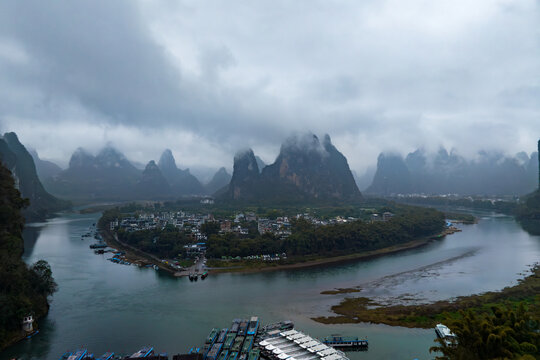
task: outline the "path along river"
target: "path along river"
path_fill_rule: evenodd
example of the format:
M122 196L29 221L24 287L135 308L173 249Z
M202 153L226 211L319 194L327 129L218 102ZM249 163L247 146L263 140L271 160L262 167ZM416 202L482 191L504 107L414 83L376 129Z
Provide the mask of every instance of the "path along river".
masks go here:
M422 302L499 289L514 284L525 275L528 265L540 260L540 238L528 234L510 217L492 214L481 214L479 224L460 226L464 230L421 248L366 261L304 269L253 274L228 274L212 275L205 280L191 283L185 278L174 278L153 269L115 264L105 260L110 254L96 255L89 248L90 238L80 239L101 214L65 214L43 223L28 225L25 231L25 259L29 264L43 258L50 263L59 288L53 297L49 315L40 322L41 332L33 338L14 345L0 354L0 359L56 359L67 350L85 347L97 355L109 350L119 353L134 352L146 344L171 354L182 353L191 347L201 345L212 327L228 327L233 318L257 315L266 323L289 319L300 329L312 335L321 337L336 333L367 337L370 343L369 352L348 353L351 359L431 359L428 349L433 345L434 331L367 324L339 325L324 325L312 321L311 317L330 314L330 306L339 302L345 295L320 295L323 290L361 286L363 292L353 294L368 296L387 302Z

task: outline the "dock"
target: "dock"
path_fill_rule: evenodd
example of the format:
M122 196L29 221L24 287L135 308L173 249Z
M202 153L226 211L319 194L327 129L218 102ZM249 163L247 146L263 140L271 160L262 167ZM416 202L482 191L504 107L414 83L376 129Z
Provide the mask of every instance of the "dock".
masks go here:
M177 354L172 356L172 360L312 360L350 360L343 351L349 351L361 349L367 350L368 342L357 337L346 337L335 335L319 340L303 332L294 329L294 324L290 321L282 321L277 323L265 325L261 324L258 317L252 317L248 320L244 319L234 319L229 328L212 328L207 337L202 339L201 345L192 344L185 354ZM104 360L136 360L140 359L155 360L170 360L166 352L158 352L151 346L145 346L128 356L117 355L113 352L108 352L97 359ZM94 356L88 353L86 349L79 349L71 353L66 353L61 356L60 360L95 360Z
M349 360L343 352L333 347L326 345L321 341L295 329L281 332L277 336L263 340L259 343L259 347L264 357L270 360L284 360L288 359L303 360Z

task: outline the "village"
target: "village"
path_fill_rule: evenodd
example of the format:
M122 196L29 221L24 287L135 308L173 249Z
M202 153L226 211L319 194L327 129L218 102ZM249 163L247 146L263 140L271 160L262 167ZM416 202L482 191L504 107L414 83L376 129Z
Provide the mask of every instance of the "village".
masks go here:
M170 267L176 271L183 271L182 274L186 276L196 268L202 271L206 268L207 233L206 228L209 224L213 224L214 231L221 235L229 234L239 238L247 238L267 234L271 234L277 238L284 239L292 234L292 223L294 219L302 219L316 226L322 226L352 222L358 218L338 216L328 219L321 219L308 212L300 213L292 216L260 217L253 212L240 212L228 217L217 217L210 213L202 214L179 210L177 211L157 211L153 212L143 211L132 213L115 219L109 223L109 230L114 233L118 232L131 233L152 230L163 231L172 227L181 231L191 239L190 243L183 246L185 259L194 259L195 263L187 269L183 268L177 259L162 259L160 266ZM266 262L273 262L287 259L287 253L275 253L270 254L252 254L245 256L222 256L220 260L256 260ZM375 222L389 220L395 215L389 212L384 212L380 214L371 214L368 221Z
M210 214L197 214L180 211L174 212L143 212L109 222L109 228L112 232L121 229L128 232L132 232L144 230L163 230L168 226L172 226L185 232L190 234L195 242L203 242L207 240L207 236L200 230L203 224L212 222L219 224L219 234L235 233L241 236L248 236L250 230L247 225L257 223L257 232L261 235L269 233L281 238L285 238L291 235L292 231L290 218L286 216L279 216L274 219L259 217L254 212L238 213L233 218L217 218ZM337 216L331 219L325 220L320 219L308 213L299 213L293 218L306 220L317 226L322 226L350 222L358 220L358 218ZM395 215L389 212L385 212L381 214L371 214L371 221L388 221Z

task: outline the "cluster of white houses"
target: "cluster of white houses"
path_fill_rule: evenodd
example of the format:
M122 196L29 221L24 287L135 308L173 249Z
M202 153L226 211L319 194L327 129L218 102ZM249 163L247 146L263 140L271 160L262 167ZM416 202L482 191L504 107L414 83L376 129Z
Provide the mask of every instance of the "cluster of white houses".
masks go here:
M205 235L201 233L201 226L207 222L219 222L220 226L220 233L236 233L240 235L249 235L249 230L243 224L254 221L258 222L258 230L260 234L269 233L282 237L288 237L291 233L291 226L288 217L279 217L274 220L263 218L259 218L253 213L237 214L233 220L229 219L215 219L212 214L200 215L202 214L191 214L181 211L176 212L142 213L119 219L110 222L110 230L115 230L122 229L127 232L146 230L152 230L156 229L161 230L170 225L190 233L194 240L199 241L207 240Z
M129 232L133 231L148 230L156 229L161 230L170 225L183 230L187 233L191 235L194 241L199 242L207 240L206 236L201 231L201 226L207 222L219 222L220 226L220 233L236 233L240 235L248 235L249 231L244 224L256 221L259 234L271 233L279 237L284 238L291 235L291 222L287 216L279 217L275 219L261 218L257 217L254 213L241 213L236 215L234 219L215 219L212 214L193 214L182 211L172 212L141 213L110 222L110 230L115 230L122 229ZM340 216L327 220L321 220L307 213L295 215L297 219L302 218L317 226L321 226L348 222L357 220L356 218L350 217L345 218ZM389 221L394 215L388 211L381 214L374 214L370 217L372 221Z
M189 214L182 211L177 212L142 213L125 218L113 220L110 224L110 230L115 230L122 229L128 232L146 230L163 230L166 226L170 225L183 230L192 236L193 240L198 241L205 241L207 236L201 233L201 225L208 221L215 221L211 214L204 215L194 214Z
M376 213L371 215L371 220L372 222L377 221L388 221L394 217L394 214L390 212L385 212L381 214L376 214Z

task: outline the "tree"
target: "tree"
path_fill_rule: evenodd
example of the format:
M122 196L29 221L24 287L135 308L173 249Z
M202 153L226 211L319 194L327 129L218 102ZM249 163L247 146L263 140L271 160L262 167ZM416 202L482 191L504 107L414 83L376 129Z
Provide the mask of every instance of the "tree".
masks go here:
M208 237L215 234L218 234L220 230L220 225L218 222L212 221L208 221L201 225L201 233L205 234Z
M48 295L52 295L57 289L57 285L52 275L52 271L47 261L43 260L39 260L29 269L37 276L36 287L41 293Z
M460 312L462 318L452 321L451 328L457 337L457 345L447 347L441 339L437 339L439 346L431 347L430 352L439 352L443 355L436 358L442 360L461 360L506 359L521 358L528 355L540 357L540 336L538 319L532 319L523 302L515 309L504 306L492 306L489 313L478 314L470 310Z

